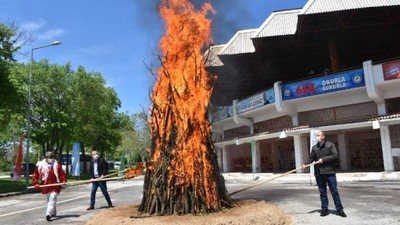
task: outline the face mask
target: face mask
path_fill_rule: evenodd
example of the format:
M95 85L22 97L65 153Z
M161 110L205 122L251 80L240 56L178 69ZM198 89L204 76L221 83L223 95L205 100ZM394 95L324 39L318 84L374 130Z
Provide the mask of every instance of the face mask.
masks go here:
M94 155L93 158L95 160L96 160L100 157L98 155Z
M54 158L48 158L50 159L46 159L46 161L49 165L50 164L54 163Z
M316 140L319 142L321 142L321 138L318 136L317 135Z

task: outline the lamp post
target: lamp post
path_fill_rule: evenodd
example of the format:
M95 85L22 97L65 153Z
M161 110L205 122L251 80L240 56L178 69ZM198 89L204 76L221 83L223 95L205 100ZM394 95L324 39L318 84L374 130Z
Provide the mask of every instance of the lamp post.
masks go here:
M62 43L59 41L54 41L54 42L50 44L37 47L31 49L30 62L29 70L28 91L28 98L27 119L27 125L26 132L27 138L26 159L26 169L25 173L26 181L26 188L28 191L29 181L29 164L30 158L29 158L30 138L30 129L31 109L32 98L31 93L32 73L33 58L33 54L35 50L39 49L54 46L59 45Z

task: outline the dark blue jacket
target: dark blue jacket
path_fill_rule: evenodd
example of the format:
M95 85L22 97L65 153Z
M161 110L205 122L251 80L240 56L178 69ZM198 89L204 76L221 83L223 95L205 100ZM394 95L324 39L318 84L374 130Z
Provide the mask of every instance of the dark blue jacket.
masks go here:
M103 176L107 175L108 171L108 165L107 161L101 158L100 158L96 161L98 161L97 165L97 169L99 177L103 175ZM91 178L96 178L94 174L94 160L91 160L90 162L89 171Z
M336 173L335 168L335 163L338 158L338 155L336 147L333 143L329 141L325 141L321 146L320 142L313 146L310 154L308 159L306 160L306 164L313 163L311 162L317 161L322 158L323 163L321 164L315 164L315 175L317 176L320 174L334 174Z

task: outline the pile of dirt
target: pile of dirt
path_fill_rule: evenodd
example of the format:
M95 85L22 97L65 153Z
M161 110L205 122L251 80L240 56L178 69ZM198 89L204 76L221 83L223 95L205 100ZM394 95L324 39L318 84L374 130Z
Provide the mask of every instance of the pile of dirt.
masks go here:
M181 216L176 215L168 216L151 216L139 213L137 205L130 205L122 206L100 212L95 215L86 225L110 224L117 225L128 225L132 224L149 225L162 225L171 224L182 225L186 224L195 225L207 225L211 224L224 225L245 225L249 224L266 225L293 225L291 218L281 209L274 205L264 202L266 201L246 200L242 200L240 201L236 201L236 206L231 209L227 209L217 213L195 216L190 214Z

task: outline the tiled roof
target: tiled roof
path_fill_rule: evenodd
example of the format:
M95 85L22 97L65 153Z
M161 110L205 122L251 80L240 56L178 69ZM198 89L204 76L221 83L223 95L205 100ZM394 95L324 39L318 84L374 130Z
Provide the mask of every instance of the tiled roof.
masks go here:
M236 33L233 37L225 46L225 47L221 50L220 55L245 54L243 53L253 53L255 50L253 43L251 39L252 36L256 30L257 29L250 29L248 30L241 30Z
M224 47L226 45L214 45L216 46L211 46L206 52L204 55L206 60L206 66L209 67L223 66L223 64L221 60L220 60L218 56L221 51Z
M354 9L369 8L378 7L391 6L400 5L400 0L309 0L303 8L300 13L300 15L314 14L330 12L339 11L349 10Z
M300 8L295 10L288 10L276 12L273 12L260 27L255 33L253 37L254 38L270 37L277 36L292 35L296 33L297 24L298 20L298 13L300 12Z

